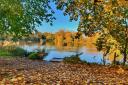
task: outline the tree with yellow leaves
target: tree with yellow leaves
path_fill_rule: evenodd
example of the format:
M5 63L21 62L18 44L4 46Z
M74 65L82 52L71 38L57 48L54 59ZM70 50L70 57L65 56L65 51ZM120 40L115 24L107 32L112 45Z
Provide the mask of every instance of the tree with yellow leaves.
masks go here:
M106 36L108 35L112 36L112 38L112 39L116 41L113 45L115 45L115 43L118 43L118 48L115 48L120 50L121 54L123 54L124 58L123 59L123 64L125 64L126 60L128 53L127 55L128 45L128 6L128 2L124 0L89 0L65 0L67 1L56 0L57 8L63 10L64 10L64 14L70 16L70 20L78 20L78 18L80 18L80 22L79 24L78 31L80 31L84 33L84 34L89 36L90 35L94 34L94 33L98 32L102 34L100 37L102 42L102 44L104 44L106 48L106 50L108 49L110 50L111 48L112 50L111 45L109 47L107 43L103 40L108 40L106 39L111 37ZM103 31L106 30L107 32L107 33ZM101 37L104 36L103 38Z

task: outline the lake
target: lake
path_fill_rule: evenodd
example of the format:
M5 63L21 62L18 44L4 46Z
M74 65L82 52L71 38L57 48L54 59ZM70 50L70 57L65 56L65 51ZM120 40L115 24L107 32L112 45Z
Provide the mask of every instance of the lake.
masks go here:
M60 46L45 44L46 45L41 45L38 43L33 43L32 45L28 44L22 45L21 47L30 52L35 50L38 49L45 49L48 54L44 59L44 60L49 61L53 59L54 58L58 58L71 57L69 56L74 55L78 53L83 53L83 54L79 56L81 60L86 61L92 63L104 64L103 63L104 60L106 64L111 63L111 60L106 59L108 58L104 59L103 58L103 53L98 51L97 50L95 46L94 45L90 45L78 46L80 47L76 46L77 47L73 46Z

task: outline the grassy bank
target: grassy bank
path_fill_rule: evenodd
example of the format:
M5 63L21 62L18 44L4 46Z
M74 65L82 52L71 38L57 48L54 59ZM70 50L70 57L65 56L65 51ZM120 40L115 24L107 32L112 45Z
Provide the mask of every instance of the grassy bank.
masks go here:
M24 56L24 55L26 51L27 50L25 50L22 48L14 46L8 46L4 47L0 47L0 57L10 57L14 56L12 57L20 56Z

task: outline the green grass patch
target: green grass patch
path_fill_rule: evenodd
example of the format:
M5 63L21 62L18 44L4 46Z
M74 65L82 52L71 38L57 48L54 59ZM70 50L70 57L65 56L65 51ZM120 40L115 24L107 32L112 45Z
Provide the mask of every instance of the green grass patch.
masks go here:
M12 46L9 46L5 47L1 47L0 50L0 57L14 56L24 56L24 55L26 51L26 50L23 49L23 48Z

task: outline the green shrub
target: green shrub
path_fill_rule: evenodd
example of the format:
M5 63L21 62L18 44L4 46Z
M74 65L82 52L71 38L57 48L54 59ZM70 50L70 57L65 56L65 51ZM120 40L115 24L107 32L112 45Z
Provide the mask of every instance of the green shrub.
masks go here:
M33 52L27 57L30 59L34 60L39 59L38 53Z
M64 63L69 63L73 64L82 63L82 62L79 57L80 56L74 55L73 55L69 57L65 57L63 60Z
M22 48L18 47L16 47L16 48L12 50L12 55L15 56L24 56L24 55L26 52L27 51Z

